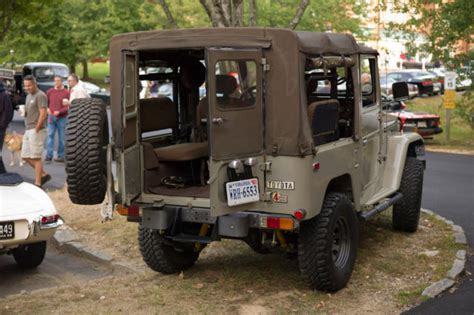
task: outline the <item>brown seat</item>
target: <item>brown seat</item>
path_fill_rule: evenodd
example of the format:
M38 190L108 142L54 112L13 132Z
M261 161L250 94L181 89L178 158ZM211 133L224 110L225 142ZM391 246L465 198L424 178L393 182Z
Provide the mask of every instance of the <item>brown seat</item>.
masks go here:
M197 142L193 143L184 143L153 149L159 161L189 161L203 158L208 156L208 142Z
M176 106L172 101L172 100L166 97L157 97L159 98L140 99L140 119L141 131L144 132L160 130L169 128L173 129L177 128L178 123L177 114L177 110Z

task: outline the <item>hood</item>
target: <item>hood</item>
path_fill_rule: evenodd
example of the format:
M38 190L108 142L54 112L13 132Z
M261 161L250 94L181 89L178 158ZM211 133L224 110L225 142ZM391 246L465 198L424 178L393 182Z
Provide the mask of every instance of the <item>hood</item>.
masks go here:
M48 196L44 191L32 184L24 182L15 186L0 186L0 221L2 218L20 215L25 215L35 213L42 213L55 214L56 210L52 202Z

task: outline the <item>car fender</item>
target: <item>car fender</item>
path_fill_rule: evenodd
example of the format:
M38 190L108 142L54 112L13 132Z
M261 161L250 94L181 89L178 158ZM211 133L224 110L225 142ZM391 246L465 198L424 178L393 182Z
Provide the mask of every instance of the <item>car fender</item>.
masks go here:
M417 133L409 132L398 135L393 135L388 137L388 150L386 160L385 162L384 187L390 187L395 191L399 189L400 184L407 155L408 156L416 156L415 145L423 145L423 138Z

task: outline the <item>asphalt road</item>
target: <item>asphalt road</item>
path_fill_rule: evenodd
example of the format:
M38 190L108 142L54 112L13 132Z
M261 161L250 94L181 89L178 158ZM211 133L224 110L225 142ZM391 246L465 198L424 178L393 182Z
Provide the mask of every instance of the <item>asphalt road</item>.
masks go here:
M469 244L474 244L474 156L427 152L425 158L427 162L427 168L425 173L422 206L435 212L455 222L464 228ZM440 297L426 302L408 312L410 314L474 314L474 279L473 275L467 275L462 280L457 290L453 293L446 293ZM58 163L53 163L45 166L46 170L52 175L53 180L46 185L46 189L55 189L63 187L65 182L64 164ZM9 156L4 149L3 155L6 166L9 171L20 173L27 181L33 181L33 170L27 166L20 168L8 168ZM65 270L60 266L61 260L54 252L46 261L46 268ZM21 117L15 117L9 128L23 134L23 122ZM468 255L467 271L474 275L474 257ZM0 274L3 268L12 268L2 266L3 259L0 255ZM4 281L2 275L2 282L0 282L0 298ZM22 275L17 272L16 281L20 281ZM70 268L76 268L72 264Z
M424 180L424 188L422 204L424 208L429 209L449 219L462 226L466 234L468 242L471 246L474 244L474 156L437 153L426 153L427 167ZM467 270L472 275L466 275L463 279L457 290L453 293L446 293L439 297L428 301L409 311L408 314L474 314L474 269L474 256L468 254Z
M45 259L41 265L35 269L31 270L24 270L17 266L12 256L8 255L0 255L0 299L11 294L18 294L24 291L29 292L34 290L54 287L68 285L75 285L81 282L93 280L101 278L110 275L112 271L94 265L90 262L68 254L58 253L51 244L48 244L48 249Z

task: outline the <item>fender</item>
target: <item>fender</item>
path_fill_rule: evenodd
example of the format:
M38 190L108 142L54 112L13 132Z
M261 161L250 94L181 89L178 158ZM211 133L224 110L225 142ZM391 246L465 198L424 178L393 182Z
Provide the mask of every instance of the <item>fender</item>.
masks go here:
M423 145L424 143L422 137L417 133L403 133L405 134L389 136L388 141L388 150L387 159L385 162L383 186L393 192L398 190L399 188L407 156L412 156L416 157L415 146L416 144Z

